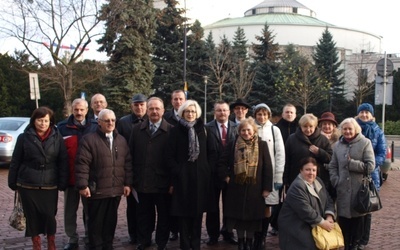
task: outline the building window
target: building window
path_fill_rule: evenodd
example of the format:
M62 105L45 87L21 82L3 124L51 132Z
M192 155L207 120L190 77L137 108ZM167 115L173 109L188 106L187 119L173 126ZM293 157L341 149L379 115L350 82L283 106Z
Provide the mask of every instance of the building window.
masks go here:
M292 12L296 14L298 13L298 8L297 7L293 7L293 11Z
M268 13L274 13L274 7L269 7Z

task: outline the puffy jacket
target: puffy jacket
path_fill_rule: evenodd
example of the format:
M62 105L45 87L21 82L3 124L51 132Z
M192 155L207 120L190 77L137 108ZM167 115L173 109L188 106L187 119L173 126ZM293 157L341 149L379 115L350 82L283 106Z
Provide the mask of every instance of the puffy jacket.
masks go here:
M80 142L76 159L75 169L76 187L80 190L90 187L90 188L95 187L95 190L91 189L91 199L98 199L119 196L123 195L124 186L131 186L133 178L132 175L132 165L131 156L128 145L124 137L118 134L116 130L114 130L113 137L113 143L112 150L110 150L110 145L104 133L98 128L97 128L96 132L85 135Z
M75 161L76 155L78 148L78 144L83 135L93 132L95 132L98 124L96 120L92 120L86 119L86 125L76 125L74 122L74 116L70 115L69 119L59 122L57 126L61 135L63 136L64 142L67 149L68 157L69 175L69 179L68 183L71 187L75 185Z
M41 142L33 127L28 126L24 133L19 136L15 147L10 165L8 180L8 184L11 189L16 190L18 185L27 188L57 188L60 190L66 190L68 179L67 152L61 135L55 126L51 127L52 130L48 138Z
M370 139L374 151L375 157L375 168L371 175L372 179L378 191L381 185L380 180L380 166L382 166L385 160L386 156L386 141L384 133L376 122L372 122L366 123L362 122L358 117L356 120L360 125L362 129L362 133L366 138ZM369 127L371 130L370 132Z

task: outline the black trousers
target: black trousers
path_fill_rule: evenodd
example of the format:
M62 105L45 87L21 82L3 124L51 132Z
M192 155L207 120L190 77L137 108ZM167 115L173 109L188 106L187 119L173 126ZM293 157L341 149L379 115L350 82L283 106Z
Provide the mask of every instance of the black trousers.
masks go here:
M221 188L215 186L214 190L215 194L214 196L214 200L210 201L211 203L212 209L210 209L214 212L207 212L206 217L206 227L208 235L211 240L218 240L220 233L220 198Z
M372 215L371 213L364 215L364 222L363 233L362 237L360 241L360 244L365 245L367 245L369 241L370 236L370 232L372 219Z
M88 199L88 224L89 246L90 250L109 250L113 249L113 242L116 226L117 225L118 209L121 198L120 196L116 197L107 198L99 199Z
M126 198L127 204L126 213L127 221L128 233L130 238L133 239L137 239L137 221L136 217L137 203L132 193L132 191Z
M351 218L340 217L339 215L338 219L339 227L340 225L343 234L345 246L345 250L350 250L352 246L354 246L358 244L361 238L363 233L364 221L364 216Z
M183 250L190 250L188 249L200 250L201 229L202 223L202 214L194 217L179 217L180 235L180 248Z
M138 229L138 243L143 245L147 245L151 243L151 239L154 228L154 220L157 208L157 217L156 234L155 239L157 244L159 248L164 248L168 242L170 228L169 225L169 220L170 216L169 209L169 193L138 193L139 201L137 208L137 215Z

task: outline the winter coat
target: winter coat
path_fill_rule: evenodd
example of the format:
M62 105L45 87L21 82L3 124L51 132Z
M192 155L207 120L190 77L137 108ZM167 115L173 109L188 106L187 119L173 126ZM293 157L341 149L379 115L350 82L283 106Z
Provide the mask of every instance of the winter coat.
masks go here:
M92 120L86 119L86 125L76 125L74 122L74 116L70 115L68 119L60 122L57 126L61 135L63 136L64 142L67 149L68 159L69 175L69 179L68 183L71 187L75 185L75 161L78 148L78 144L83 135L97 131L96 130L98 125L96 120Z
M319 177L323 180L326 187L329 188L330 183L329 180L329 175L328 171L324 166L325 163L329 163L331 159L332 151L329 141L325 136L321 134L320 128L316 128L314 133L308 137L304 135L300 127L299 127L294 134L290 135L285 145L286 153L286 158L284 174L283 180L285 185L290 185L298 175L300 171L300 163L302 159L308 157L312 157L316 159L318 166L317 172ZM317 156L310 152L309 148L312 144L320 148Z
M171 109L171 110L166 111L163 116L164 119L170 124L174 126L176 126L177 125L179 121L176 116L174 110L175 109Z
M383 132L377 123L370 121L373 123L372 128L372 133L370 133L370 137L367 136L369 136L366 131L366 130L362 124L362 122L357 118L357 122L359 123L362 128L362 134L371 141L374 152L375 158L375 168L373 172L372 171L371 176L378 191L379 191L381 185L380 174L380 167L384 164L386 157L386 141L385 136Z
M263 125L258 125L258 134L261 139L267 142L269 151L271 158L273 173L273 184L283 184L283 175L285 163L285 148L283 139L281 133L280 129L276 126L275 126L268 120L267 123ZM274 205L279 204L279 190L276 190L273 186L273 190L269 196L265 200L266 205Z
M333 186L337 192L337 206L338 216L349 218L363 216L353 209L357 193L361 185L365 169L368 169L369 174L374 169L375 163L374 153L371 144L370 140L366 138L360 133L351 142L347 142L342 136L334 147L335 149L329 167L330 179Z
M118 134L114 129L113 136L112 150L110 150L110 145L104 133L98 127L96 132L85 135L81 140L76 158L75 172L76 186L80 191L88 187L91 189L91 197L88 199L99 199L120 196L124 194L124 186L132 186L132 163L129 148L125 138Z
M131 137L129 144L132 157L133 169L133 186L137 192L146 193L167 193L170 186L170 170L165 159L165 148L167 147L169 132L172 127L167 121L163 119L159 127L153 135L151 134L149 126L149 120L146 120L132 129Z
M230 180L227 186L223 210L224 217L242 220L262 220L265 216L265 201L262 195L263 191L272 191L273 181L273 174L272 165L267 143L259 138L258 137L259 153L256 178L256 184L239 184L235 182L234 167L234 157L236 140L229 143L226 150L221 157L218 163L218 171L219 175L222 180L229 176Z
M287 140L291 134L295 133L298 127L298 121L296 120L292 121L294 122L289 122L286 120L282 118L275 124L281 131L281 132L284 143L286 143Z
M312 235L311 230L325 219L327 214L334 216L334 205L321 179L317 177L314 182L314 187L305 183L300 174L293 182L287 192L287 196L283 204L278 218L279 228L279 241L280 249L284 250L301 249L316 249L314 240Z
M207 211L210 206L211 201L215 200L210 192L211 184L211 173L216 160L216 150L214 147L213 137L207 135L209 134L200 117L194 127L195 131L198 137L200 152L197 160L193 162L188 161L189 157L188 152L189 139L188 138L188 129L180 124L171 129L168 141L166 160L171 172L173 191L172 197L171 212L172 216L189 217L196 217Z
M117 123L116 126L118 133L119 134L123 136L129 144L129 141L132 129L135 125L141 123L146 119L147 119L147 115L145 115L141 118L139 118L133 113L128 115L127 115L120 118Z
M66 149L61 135L56 127L52 125L50 135L42 143L41 141L36 133L35 128L29 125L26 129L25 132L18 136L9 169L8 184L11 189L16 190L18 185L27 188L39 188L64 190L67 188L68 180L67 149Z

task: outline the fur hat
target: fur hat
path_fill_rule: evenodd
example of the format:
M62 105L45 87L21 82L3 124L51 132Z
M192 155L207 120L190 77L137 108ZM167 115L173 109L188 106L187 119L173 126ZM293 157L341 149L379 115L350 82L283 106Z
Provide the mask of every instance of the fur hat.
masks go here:
M335 124L336 128L338 125L338 124L333 113L329 112L326 112L322 114L321 117L318 122L320 123L324 121L329 121Z

